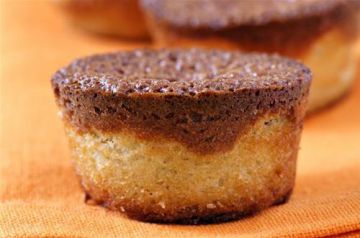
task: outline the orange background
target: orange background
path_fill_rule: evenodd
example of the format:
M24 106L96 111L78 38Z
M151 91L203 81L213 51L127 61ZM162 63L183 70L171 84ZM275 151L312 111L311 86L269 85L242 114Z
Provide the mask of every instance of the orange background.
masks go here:
M0 86L0 237L22 236L111 237L166 237L239 236L323 236L341 234L355 234L360 231L360 77L350 95L337 104L307 119L305 124L298 163L298 175L294 193L289 203L269 209L249 218L234 222L216 225L196 226L163 225L143 223L128 219L117 213L107 211L102 207L84 205L84 195L80 188L71 163L61 121L57 116L57 111L50 85L50 77L58 68L67 64L74 58L95 53L146 46L146 44L123 42L111 38L97 37L72 28L64 23L60 13L49 2L32 0L1 1L1 25L0 40L1 46L0 62L1 82Z

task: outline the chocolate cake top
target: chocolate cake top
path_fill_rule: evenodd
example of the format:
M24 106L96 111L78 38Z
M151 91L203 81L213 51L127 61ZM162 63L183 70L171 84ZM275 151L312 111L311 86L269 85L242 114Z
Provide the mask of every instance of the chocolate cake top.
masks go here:
M158 94L195 96L202 93L215 92L231 92L245 89L278 88L295 86L301 84L301 80L309 81L311 77L309 69L295 61L277 56L268 56L261 54L244 54L237 52L232 52L216 50L201 50L197 49L183 50L178 49L170 50L150 50L144 49L124 52L96 55L76 60L56 73L52 79L53 85L60 87L67 87L71 89L85 91L89 90L104 94L121 95L131 95Z
M260 117L266 113L281 113L294 122L295 127L300 127L311 79L311 74L308 68L295 61L277 56L269 56L258 54L244 54L237 52L196 50L139 50L92 56L77 60L68 66L58 71L52 78L52 84L57 103L61 109L64 121L80 131L90 131L94 129L111 133L127 131L143 139L165 138L181 143L195 153L204 154L223 152L231 149L239 136L248 129Z
M342 7L347 6L359 6L359 0L220 0L186 0L182 1L164 0L142 0L143 7L147 10L157 19L174 27L195 29L200 28L220 29L245 25L261 25L273 22L280 22L311 17L323 15Z

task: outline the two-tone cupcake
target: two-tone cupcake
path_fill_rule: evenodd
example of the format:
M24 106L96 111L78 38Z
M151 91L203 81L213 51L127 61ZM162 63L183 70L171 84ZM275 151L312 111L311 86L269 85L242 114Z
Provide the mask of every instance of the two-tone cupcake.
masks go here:
M76 60L56 73L52 79L52 85L70 142L76 169L86 193L95 201L109 208L123 212L130 217L146 221L191 223L225 221L258 211L287 200L294 186L297 154L311 76L309 69L297 62L281 57L212 50L192 50L139 50L92 56Z

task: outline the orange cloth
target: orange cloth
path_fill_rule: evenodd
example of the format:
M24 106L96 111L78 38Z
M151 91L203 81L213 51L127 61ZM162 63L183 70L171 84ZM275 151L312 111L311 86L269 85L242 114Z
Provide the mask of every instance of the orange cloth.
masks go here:
M191 226L149 224L128 219L117 213L108 211L104 208L84 204L84 195L79 185L71 163L61 121L56 115L57 111L49 81L51 74L74 58L96 52L111 51L118 49L145 46L121 42L110 38L99 38L76 30L64 24L60 15L50 3L43 1L17 1L9 0L1 3L1 60L0 155L0 237L125 237L235 237L258 236L262 237L287 236L309 237L339 235L360 235L360 79L350 95L334 106L306 120L298 165L298 175L293 196L287 204L273 207L251 217L233 222L214 225Z

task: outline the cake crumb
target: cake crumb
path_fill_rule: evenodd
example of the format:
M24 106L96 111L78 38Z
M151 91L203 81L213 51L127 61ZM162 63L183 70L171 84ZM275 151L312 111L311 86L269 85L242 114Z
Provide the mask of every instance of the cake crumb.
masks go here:
M166 208L164 207L166 207L164 202L162 201L158 203L161 208L164 209Z

